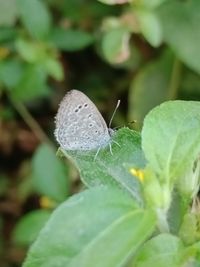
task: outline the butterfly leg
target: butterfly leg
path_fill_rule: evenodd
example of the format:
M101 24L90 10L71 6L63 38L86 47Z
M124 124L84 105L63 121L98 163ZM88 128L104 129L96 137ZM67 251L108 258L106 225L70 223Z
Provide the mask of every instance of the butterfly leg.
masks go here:
M119 146L120 147L121 147L119 143L113 140L112 141L112 142Z
M101 148L102 147L99 147L94 157L94 160L95 162L98 155Z
M109 146L111 155L113 155L111 142L110 141Z

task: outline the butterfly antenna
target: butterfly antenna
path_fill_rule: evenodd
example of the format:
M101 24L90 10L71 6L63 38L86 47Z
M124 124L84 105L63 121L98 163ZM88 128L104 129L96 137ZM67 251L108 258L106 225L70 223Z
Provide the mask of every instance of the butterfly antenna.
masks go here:
M121 101L119 100L118 100L115 108L109 123L108 128L111 128L111 125L116 112L119 106Z

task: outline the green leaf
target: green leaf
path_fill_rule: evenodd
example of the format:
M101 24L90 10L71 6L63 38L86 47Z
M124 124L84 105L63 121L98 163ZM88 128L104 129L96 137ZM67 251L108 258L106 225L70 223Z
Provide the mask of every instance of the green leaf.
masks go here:
M46 58L46 59L43 63L48 74L54 78L55 79L60 81L61 80L64 78L64 75L62 67L60 62L56 59L49 57L50 58Z
M163 30L163 37L165 41L169 44L176 54L183 62L194 70L200 73L200 55L199 51L200 43L200 30L199 32L200 18L199 14L200 8L200 0L191 0L189 1L166 1L158 10L158 15L159 15Z
M98 154L95 160L94 159L97 150L83 153L79 152L65 151L62 152L68 157L71 158L78 168L80 172L81 179L86 186L91 187L99 185L116 185L123 188L133 195L136 198L141 202L140 189L140 185L138 179L132 175L130 173L129 169L133 167L140 168L144 167L145 163L143 153L141 149L140 138L140 134L131 130L127 128L123 128L114 133L112 145L113 156L108 145L105 149L102 148ZM115 144L116 141L119 145Z
M8 60L0 62L0 81L2 81L5 86L9 89L14 88L19 82L24 72L24 66L21 61L20 61L16 59L12 59Z
M29 101L36 98L41 97L47 96L49 94L49 90L46 83L47 78L47 74L44 69L40 64L29 64L31 65L26 65L26 70L25 68L22 76L16 87L11 90L12 97L18 100L23 101Z
M53 1L54 5L58 8L62 15L62 16L67 18L74 24L78 23L79 24L82 20L83 22L88 15L87 8L88 4L90 7L95 1L93 1L89 3L87 1L87 3L83 0L69 0L67 1L57 2ZM84 5L84 9L79 7L82 5ZM86 10L85 8L86 6Z
M33 185L33 180L31 176L31 172L28 176L26 176L22 179L21 179L19 184L18 185L17 189L17 193L19 201L23 202L27 201L28 198L35 193ZM43 207L44 205L42 206L42 199L40 199L40 205ZM46 205L46 207L50 207L50 205Z
M129 256L150 236L155 226L155 219L152 213L144 210L138 209L136 204L131 197L118 189L105 186L100 186L85 191L74 196L64 203L55 211L35 242L29 252L23 267L52 266L62 267L67 266L95 267L111 267L122 266L127 261Z
M17 18L18 12L15 0L0 0L0 26L10 26L14 25L15 22Z
M67 171L66 166L64 166L60 159L56 158L55 151L49 146L42 143L36 151L32 160L33 174L33 182L35 187L38 192L47 196L55 200L56 201L61 202L65 200L67 196L68 192L68 175Z
M45 1L37 0L33 0L35 1L29 0L17 0L17 4L21 17L21 19L24 25L27 29L31 35L33 37L39 39L43 39L47 37L49 33L51 24L51 17L49 12L44 2Z
M172 182L178 178L184 176L188 171L193 169L193 165L199 154L200 150L200 102L190 101L169 101L153 109L146 117L144 121L144 126L142 130L142 146L146 157L151 167L159 176L164 181Z
M192 244L199 240L200 233L199 232L199 214L195 214L194 212L186 212L184 216L182 222L182 224L179 230L179 235L180 237L186 245Z
M12 238L13 240L17 245L24 246L30 245L37 237L40 231L43 227L49 218L51 214L51 212L46 210L36 210L25 215L18 221L15 227Z
M147 267L154 266L156 262L156 266L157 267L171 267L184 266L180 264L183 255L184 247L182 242L178 237L168 234L161 234L157 236L146 242L146 243L140 250L133 265L135 267Z
M59 61L54 57L56 56L53 50L48 49L49 47L44 45L43 43L35 42L31 41L31 42L24 39L17 39L16 42L16 48L21 57L26 61L30 63L35 63L39 65L43 66L47 73L53 77L58 80L61 80L63 77L63 72L62 67Z
M104 34L102 41L102 51L104 56L106 60L112 64L117 64L121 63L125 61L129 58L130 54L129 41L130 37L130 33L127 29L123 28L115 28L111 30L110 30Z
M81 30L77 30L67 29L65 30L61 28L55 28L51 33L50 37L50 41L52 41L56 47L62 50L71 52L76 51L83 49L88 46L92 44L94 40L93 36L89 33Z
M141 32L149 43L154 47L158 47L161 44L162 40L162 31L159 19L158 20L157 14L153 11L149 9L143 8L137 8L135 11L137 15L137 20L138 18L140 30Z
M174 58L172 54L167 50L163 54L159 59L144 66L134 78L129 91L129 116L130 120L136 119L140 127L145 116L152 108L166 100L168 98L169 90L170 79L172 71L173 60Z
M41 62L46 57L47 57L44 45L41 43L33 41L29 41L21 38L19 39L17 39L15 43L16 49L20 56L26 61L30 63L36 63L40 61Z
M99 27L99 22L101 21L102 17L110 16L110 14L118 14L118 7L116 7L105 5L97 1L92 1L88 2L87 0L68 0L66 1L52 1L52 4L57 8L64 18L66 18L70 21L72 25L83 25L82 22L84 21L88 22L89 21L93 22L89 25L93 27L94 29L97 24ZM79 7L84 7L85 8L81 8Z

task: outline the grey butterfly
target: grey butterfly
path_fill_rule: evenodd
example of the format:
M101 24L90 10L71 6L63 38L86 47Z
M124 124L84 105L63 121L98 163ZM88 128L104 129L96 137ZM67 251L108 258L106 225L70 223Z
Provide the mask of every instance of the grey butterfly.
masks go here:
M55 136L57 140L61 147L66 150L78 150L85 151L94 149L98 149L97 154L99 149L109 144L111 150L111 137L113 130L107 127L106 123L98 110L91 100L83 93L77 90L70 90L65 96L61 102L58 111L56 118L56 125Z

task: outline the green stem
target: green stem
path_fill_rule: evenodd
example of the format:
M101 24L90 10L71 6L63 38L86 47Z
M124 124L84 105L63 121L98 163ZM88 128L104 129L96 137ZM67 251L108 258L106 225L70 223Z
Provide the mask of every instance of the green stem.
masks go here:
M158 227L161 233L169 233L169 227L167 219L167 212L165 210L161 209L157 209L156 211L158 222Z
M10 96L9 97L9 98L15 108L20 115L26 123L34 133L41 142L45 142L51 146L55 147L54 146L54 145L43 130L38 123L32 116L27 109L24 104L14 99Z
M180 86L181 73L182 65L180 61L176 58L175 58L172 70L172 73L170 82L168 92L168 99L171 100L176 99L178 94L179 84Z

